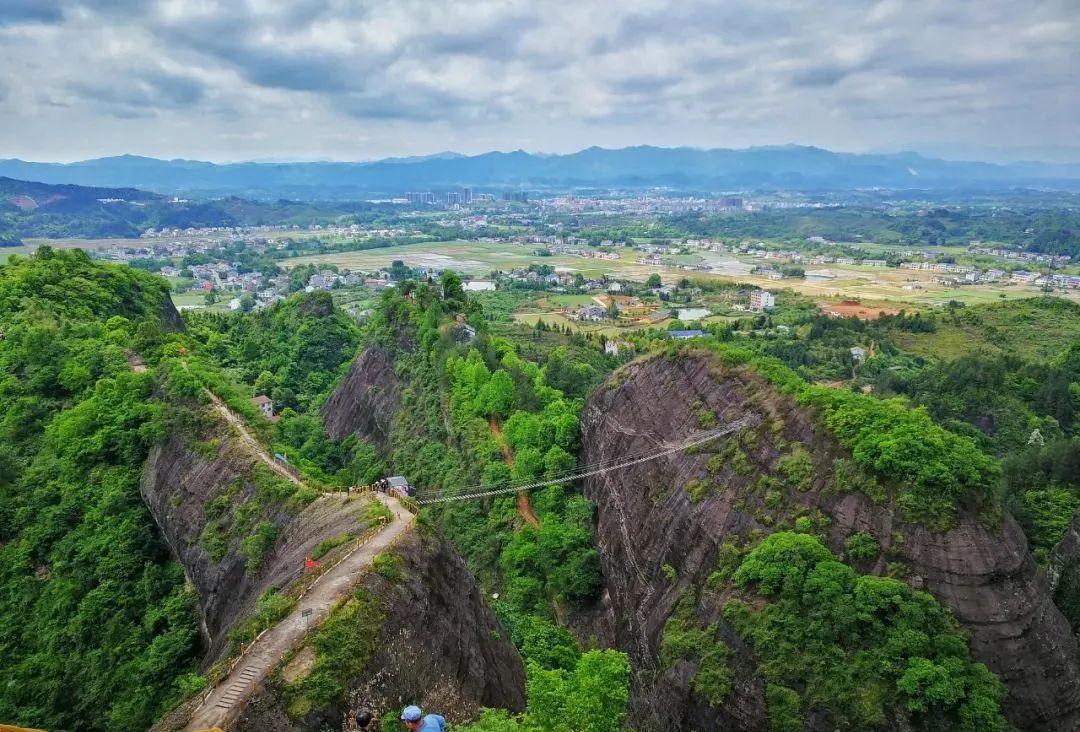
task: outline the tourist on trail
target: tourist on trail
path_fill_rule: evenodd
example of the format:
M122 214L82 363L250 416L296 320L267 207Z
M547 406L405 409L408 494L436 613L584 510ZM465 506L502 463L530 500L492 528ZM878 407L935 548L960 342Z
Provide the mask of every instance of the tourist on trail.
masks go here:
M410 705L405 708L401 715L401 719L409 729L415 732L444 732L446 723L444 718L440 715L434 714L423 715L420 708L414 705Z

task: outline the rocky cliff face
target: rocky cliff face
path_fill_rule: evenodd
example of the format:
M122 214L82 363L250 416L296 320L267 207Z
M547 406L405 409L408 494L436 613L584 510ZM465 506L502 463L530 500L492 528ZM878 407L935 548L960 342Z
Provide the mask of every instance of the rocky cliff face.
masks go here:
M166 295L164 301L161 315L163 326L167 331L180 332L185 329L184 323L182 317L177 309L170 296Z
M360 591L370 593L387 612L375 639L375 652L361 673L349 679L347 699L324 709L312 710L296 717L296 708L289 708L290 685L301 684L310 670L315 649L303 647L259 688L236 725L236 732L260 732L273 729L282 732L302 732L340 728L347 714L365 707L383 715L399 712L404 705L413 703L444 715L453 723L476 717L481 707L503 707L520 711L524 705L524 672L521 659L487 607L463 561L443 539L421 526L395 547L398 573L387 577L372 571L361 580Z
M1080 651L1068 625L1051 600L1045 577L1038 573L1019 526L1007 515L1000 527L987 527L974 517L962 517L949 532L937 533L904 522L887 504L875 505L862 493L825 492L844 451L808 413L748 370L728 368L703 355L654 359L628 365L592 397L582 415L583 462L589 464L656 450L661 441L674 441L698 431L715 415L721 424L752 414L756 425L698 452L690 451L587 479L584 492L598 506L598 538L606 584L605 597L612 643L631 654L635 668L631 721L641 730L684 729L769 730L769 721L752 652L723 620L718 601L705 601L694 609L703 624L718 622L721 638L731 647L736 686L721 710L711 708L690 690L693 668L682 662L664 672L657 662L663 626L686 588L700 585L715 567L719 546L725 539L772 531L795 513L820 513L831 520L829 542L838 554L847 535L861 531L873 533L884 550L872 572L883 573L885 558L908 565L908 582L931 593L952 611L971 635L972 654L998 675L1010 690L1004 708L1011 721L1024 730L1074 730L1080 728ZM775 468L779 456L799 444L813 461L814 477L804 491L788 490L781 512L768 509L752 486L760 474ZM710 455L737 447L745 461L727 460L719 470L707 466ZM695 502L684 489L698 479L713 486ZM808 719L811 729L832 729L824 719Z
M256 475L263 465L220 423L215 431L220 435L215 442L192 443L175 434L151 454L141 485L142 494L173 553L182 564L199 597L204 638L209 648L203 666L208 666L228 648L228 630L251 613L259 596L269 588L284 586L302 574L304 560L321 541L349 532L360 534L367 526L364 502L334 496L321 498L303 507L288 508L261 501L259 513L248 520L249 525L268 520L278 528L277 539L258 572L249 571L240 544L251 528L227 538L224 551L213 558L203 537L208 525L224 512L252 503L260 491Z
M392 353L382 349L373 347L367 349L354 361L348 373L324 405L323 412L325 430L332 439L339 440L354 434L361 434L383 445L390 431L392 420L399 407L399 392Z
M1076 511L1065 534L1052 551L1049 562L1048 575L1056 604L1068 620L1073 630L1080 633L1080 511Z

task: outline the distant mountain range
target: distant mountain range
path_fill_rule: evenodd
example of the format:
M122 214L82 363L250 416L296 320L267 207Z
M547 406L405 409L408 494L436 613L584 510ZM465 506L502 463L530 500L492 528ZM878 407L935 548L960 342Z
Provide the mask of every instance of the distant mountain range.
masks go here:
M119 237L126 238L137 237L147 228L174 228L255 225L302 225L332 221L341 216L353 215L373 209L372 205L357 200L312 202L283 200L259 201L230 196L215 198L178 198L131 188L86 187L72 184L51 184L0 177L0 248L18 245L23 239L38 237Z
M995 189L1025 187L1080 191L1080 164L957 162L925 157L915 153L879 154L838 153L814 147L782 146L733 149L664 148L640 146L617 149L590 148L567 155L530 154L523 151L493 152L470 156L446 152L431 156L395 158L369 162L213 163L180 159L166 160L128 155L63 164L0 160L0 176L58 184L138 188L163 193L242 196L252 198L328 199L401 194L407 191L455 187L568 189L589 187L635 189L658 187L703 191L788 190L821 191L876 187L898 189Z

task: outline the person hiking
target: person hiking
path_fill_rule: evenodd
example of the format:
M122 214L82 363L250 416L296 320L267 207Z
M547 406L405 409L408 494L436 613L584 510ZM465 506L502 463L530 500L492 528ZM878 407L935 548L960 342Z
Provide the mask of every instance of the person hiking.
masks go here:
M421 710L418 706L410 705L403 710L401 716L401 720L408 728L414 732L444 732L446 723L444 717L436 714L423 715Z

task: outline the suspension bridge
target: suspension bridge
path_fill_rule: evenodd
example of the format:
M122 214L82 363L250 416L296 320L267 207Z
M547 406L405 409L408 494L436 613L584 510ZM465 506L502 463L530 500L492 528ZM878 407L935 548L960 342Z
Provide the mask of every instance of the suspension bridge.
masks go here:
M742 418L713 430L696 434L676 443L664 445L661 449L629 455L623 455L616 459L601 461L541 480L504 483L496 485L478 485L466 487L420 491L413 498L417 504L423 506L478 499L495 496L519 493L553 485L570 482L596 475L623 469L690 449L738 432L750 423L750 418Z
M320 578L314 589L279 623L261 634L231 665L226 673L192 706L183 732L198 732L228 729L238 717L248 698L288 651L298 646L307 633L309 624L318 624L329 612L334 603L354 586L359 576L369 569L378 552L386 550L411 529L414 517L397 503L393 495L376 495L375 499L387 503L395 518L352 550ZM543 479L422 491L408 499L421 507L519 493L627 468L700 446L739 431L753 422L751 417L745 417L712 430L698 433L674 443L660 443L653 449L593 463ZM216 398L215 405L239 433L243 442L264 462L270 460L268 453L246 428L242 421Z

